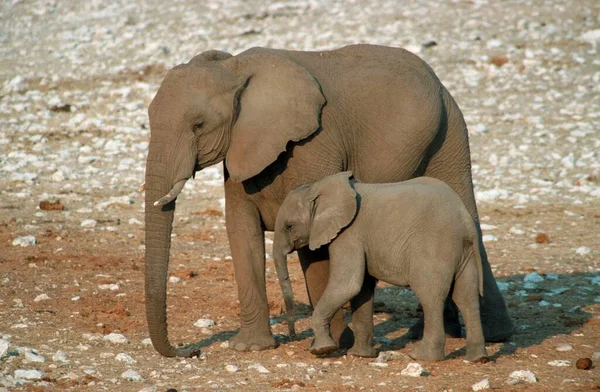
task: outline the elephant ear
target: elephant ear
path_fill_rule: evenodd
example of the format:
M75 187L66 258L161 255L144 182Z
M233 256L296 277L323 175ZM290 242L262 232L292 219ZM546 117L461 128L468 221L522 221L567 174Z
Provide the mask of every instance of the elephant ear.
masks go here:
M321 180L313 184L309 193L314 197L313 204L312 220L309 239L309 249L314 250L324 245L329 243L337 236L340 231L351 223L355 216L357 211L357 194L350 184L348 179L352 176L352 172L347 171L332 175Z
M237 117L231 131L231 139L225 162L231 179L235 181L243 181L256 175L277 159L280 153L284 151L288 142L301 140L311 135L320 127L320 114L326 100L317 81L308 71L281 52L257 48L243 53L230 60L236 60L235 69L240 75L248 71L249 76L242 92L237 94Z

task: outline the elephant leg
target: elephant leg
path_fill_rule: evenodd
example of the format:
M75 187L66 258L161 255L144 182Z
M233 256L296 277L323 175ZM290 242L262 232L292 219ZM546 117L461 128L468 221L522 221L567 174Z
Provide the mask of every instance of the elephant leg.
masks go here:
M462 314L466 329L467 346L466 355L466 359L470 361L479 361L487 359L487 352L485 346L485 340L480 319L479 302L479 292L478 283L479 277L478 268L474 257L472 256L467 265L456 281L452 295L453 300L457 305Z
M329 274L329 254L326 247L322 247L314 251L310 251L307 246L297 251L305 279L308 294L311 305L314 310L327 285ZM331 336L337 344L339 348L348 348L352 347L354 340L353 332L346 323L343 310L338 309L330 322L330 326Z
M459 195L475 221L479 235L479 246L482 260L484 287L483 297L480 302L481 320L486 341L491 342L505 341L515 333L515 326L508 313L505 301L496 284L481 237L478 214L473 190L468 133L462 114L456 104L447 91L444 91L444 98L447 116L438 136L430 148L428 160L424 175L440 179L453 188ZM445 313L445 324L458 324L456 306L449 301Z
M374 292L377 280L369 274L365 275L363 285L360 292L351 300L352 316L352 328L354 332L354 345L348 350L348 354L360 357L376 357L376 351L373 345L373 329L374 331L373 318Z
M416 348L411 351L410 355L413 359L422 360L443 360L445 356L444 351L445 340L444 327L444 299L448 295L453 277L452 275L453 269L439 267L438 263L432 263L425 260L414 257L414 266L423 266L410 271L410 286L421 303L423 308L424 322L423 338ZM438 268L433 271L428 267Z
M231 250L241 310L241 323L239 333L229 340L229 347L239 351L255 351L274 348L276 344L271 332L269 322L269 311L266 292L265 275L265 258L264 233L262 229L259 211L254 205L241 197L239 191L235 188L235 184L230 184L228 180L225 185L226 205L226 227Z
M332 254L332 259L330 263L330 275L324 291L313 311L312 322L313 330L315 338L310 350L311 354L320 355L335 351L337 345L330 335L330 321L338 310L360 292L363 285L363 281L365 273L365 262L360 252L354 252L346 247L346 249L342 248L340 255L334 257Z

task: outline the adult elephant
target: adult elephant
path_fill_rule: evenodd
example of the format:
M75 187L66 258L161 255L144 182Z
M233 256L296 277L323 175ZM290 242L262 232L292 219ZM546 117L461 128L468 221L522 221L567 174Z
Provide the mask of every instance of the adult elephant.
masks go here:
M147 317L151 339L156 350L166 356L189 356L197 353L194 346L174 348L168 340L166 317L166 283L172 227L176 198L186 182L196 171L225 160L226 227L230 244L241 309L240 332L230 340L230 347L243 351L276 347L269 325L269 313L266 295L264 231L273 231L278 208L289 191L299 186L348 169L364 182L373 183L395 182L423 175L437 178L449 184L461 197L476 223L478 219L473 190L467 128L458 106L429 66L416 56L402 49L367 45L354 45L331 51L306 52L253 48L235 56L219 51L205 52L168 72L149 108L151 134L145 177L146 263L145 289ZM480 302L484 333L488 341L502 340L512 335L514 327L493 276L481 243L484 272L484 296ZM329 266L327 249L314 253L303 247L299 255L311 303L316 304L327 283ZM372 317L373 303L371 278L355 303L353 314L357 321ZM347 347L352 337L339 311L330 324L333 337ZM448 306L446 325L459 326L454 307Z

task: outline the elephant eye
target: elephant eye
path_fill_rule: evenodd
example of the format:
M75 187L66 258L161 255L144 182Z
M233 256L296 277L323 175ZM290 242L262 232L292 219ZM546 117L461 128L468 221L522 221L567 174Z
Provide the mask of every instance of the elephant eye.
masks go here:
M290 223L285 223L284 226L284 230L289 232L292 231L293 227L294 226Z
M204 122L202 121L197 121L193 126L193 132L195 133L199 131L203 128Z

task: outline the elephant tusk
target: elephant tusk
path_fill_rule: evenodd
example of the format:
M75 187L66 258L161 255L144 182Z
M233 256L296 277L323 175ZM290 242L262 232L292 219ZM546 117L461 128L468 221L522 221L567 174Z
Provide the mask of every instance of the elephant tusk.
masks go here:
M178 181L168 193L157 201L155 203L154 201L154 206L163 206L169 203L177 197L183 188L187 180L188 179L184 179L179 181Z

